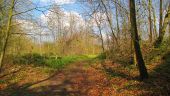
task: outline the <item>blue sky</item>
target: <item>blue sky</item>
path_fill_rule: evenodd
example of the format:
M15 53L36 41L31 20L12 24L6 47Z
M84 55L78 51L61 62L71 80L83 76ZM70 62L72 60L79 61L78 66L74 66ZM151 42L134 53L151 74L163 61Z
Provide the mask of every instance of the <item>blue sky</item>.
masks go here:
M82 3L81 5L80 3L75 1L76 0L32 0L33 3L39 7L51 5L55 4L61 6L59 7L65 11L70 12L70 11L74 11L80 14L83 13ZM33 14L37 17L42 15L42 12L39 12L35 10L34 12L33 10ZM47 9L46 13L48 11Z
M60 6L61 10L63 10L65 14L66 13L72 12L75 13L77 16L76 12L77 13L81 16L80 14L83 13L83 9L82 7L83 5L78 2L76 2L73 0L50 0L52 1L48 0L28 0L31 1L33 4L35 8L35 4L38 7L42 7L52 5L56 5ZM27 12L29 13L24 15L27 16L25 18L25 19L29 18L28 15L29 14L30 14L34 15L30 17L32 18L39 23L45 26L47 25L43 22L46 22L46 18L41 18L45 15L43 13L37 10L33 10L29 12ZM24 25L23 23L24 29L26 25L26 29L28 32L35 33L42 31L42 33L44 32L48 32L48 29L44 28L42 30L38 30L36 29L32 30L33 27L28 28L27 26L33 26L28 24L33 24L30 21L26 20L24 20L25 24ZM42 41L53 41L52 37L51 37L47 40L46 38L49 36L42 36ZM45 9L47 8L39 8L39 10L46 10L45 13L46 14L48 14L49 11ZM40 41L40 37L35 36L34 38L38 39L35 41L39 42ZM27 10L32 8L34 8L30 6L30 8L28 7L25 9L23 10ZM64 21L67 22L67 20ZM22 9L21 11L23 11ZM21 14L23 15L25 14L23 14ZM37 28L39 28L38 26Z

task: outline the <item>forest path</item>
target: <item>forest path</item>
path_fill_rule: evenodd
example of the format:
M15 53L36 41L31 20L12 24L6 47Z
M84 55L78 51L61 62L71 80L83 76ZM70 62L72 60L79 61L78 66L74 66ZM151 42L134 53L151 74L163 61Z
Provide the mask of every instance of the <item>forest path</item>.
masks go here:
M168 73L164 72L163 71L164 75L159 73L154 75L144 82L139 82L141 81L137 80L136 76L138 76L138 72L136 68L132 69L131 67L125 67L119 64L109 61L105 60L104 62L100 62L99 60L94 62L85 61L81 61L70 64L61 70L59 72L57 69L53 70L46 69L46 67L37 67L29 65L20 66L18 65L10 66L12 67L8 66L10 71L15 66L21 67L19 68L14 68L16 69L20 69L8 74L0 76L0 96L155 96L158 94L164 94L161 96L169 96L169 89L165 90L159 88L164 88L168 86L169 86L169 75L165 75ZM163 69L165 66L168 71L169 62L167 66L166 66L164 62L163 65ZM131 68L130 70L126 68ZM156 78L159 76L161 78ZM162 86L163 84L163 87L159 87Z
M54 74L50 77L48 78L32 84L28 86L23 88L19 93L22 96L63 96L112 96L111 93L115 91L111 90L112 87L111 87L105 74L100 70L93 68L95 67L90 66L88 62L84 61L81 62L77 62L73 64L71 64L61 71Z

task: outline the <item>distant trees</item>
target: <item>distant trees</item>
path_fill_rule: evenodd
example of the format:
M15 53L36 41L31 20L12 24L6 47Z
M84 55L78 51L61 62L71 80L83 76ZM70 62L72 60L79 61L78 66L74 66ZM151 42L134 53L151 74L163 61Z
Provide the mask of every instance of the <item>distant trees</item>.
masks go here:
M43 6L39 7L35 5L30 1L23 2L25 1L23 0L0 0L0 66L2 69L2 65L4 60L5 55L9 53L15 55L13 54L18 55L21 53L36 52L42 54L66 55L70 54L74 55L75 54L86 54L90 53L93 54L97 53L101 50L100 45L97 41L98 38L93 34L92 24L91 20L87 20L86 23L80 15L74 12L67 12L67 13L62 10L60 10L60 7L54 4L53 6ZM32 10L40 12L42 12L42 14L46 15L47 22L42 22L46 24L39 24L41 23L40 19L35 20L35 17L34 17L30 14ZM49 39L50 42L47 42L41 41L45 39L43 38ZM26 47L25 49L25 44L31 45ZM48 9L49 13L47 14L45 13ZM25 8L29 6L26 5L30 5L29 8ZM50 39L54 39L51 42Z
M146 69L142 54L140 47L138 33L136 21L136 13L135 4L135 0L129 0L130 17L131 27L131 34L134 46L136 59L137 61L139 71L140 75L140 79L143 80L143 79L147 79L148 77L147 69Z
M97 41L97 38L94 36L92 26L91 28L92 23L91 20L86 20L86 21L82 19L83 17L76 12L66 12L62 11L57 5L50 8L49 12L50 10L49 14L46 15L47 21L48 22L47 27L51 30L49 30L51 34L52 32L53 44L53 48L55 52L54 53L58 55L68 55L82 54L86 54L90 53L93 54L97 52L103 48L100 48L96 41ZM101 24L101 20L100 22L96 21Z

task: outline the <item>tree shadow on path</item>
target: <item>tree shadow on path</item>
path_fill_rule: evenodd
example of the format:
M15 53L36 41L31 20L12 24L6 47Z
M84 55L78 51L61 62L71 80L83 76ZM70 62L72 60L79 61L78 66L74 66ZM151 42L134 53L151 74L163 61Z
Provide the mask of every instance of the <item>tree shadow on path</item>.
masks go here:
M60 71L55 73L47 78L36 82L30 83L26 83L21 85L20 82L19 82L9 85L4 89L0 91L0 95L3 96L87 96L86 94L86 90L83 89L87 89L82 85L89 85L87 84L91 81L87 81L87 76L86 71L81 68L83 66L81 65L76 65L75 69L74 66L72 68Z

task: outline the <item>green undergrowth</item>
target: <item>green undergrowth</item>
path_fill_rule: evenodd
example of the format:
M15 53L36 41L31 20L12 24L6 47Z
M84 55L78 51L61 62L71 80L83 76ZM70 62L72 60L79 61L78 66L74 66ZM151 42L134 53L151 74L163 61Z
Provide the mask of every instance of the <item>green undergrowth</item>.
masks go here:
M165 54L169 53L170 47L168 44L170 44L166 41L165 40L159 48L153 48L153 50L151 50L148 54L144 54L144 58L147 64L151 64L155 62L159 62Z
M66 56L59 59L48 59L46 62L46 64L50 67L59 69L64 67L69 64L76 62L89 60L93 58L93 57L89 55L90 56L86 55L78 55L80 56L76 55L78 56L75 55L73 56Z
M106 54L104 53L100 53L102 54L94 55L89 55L90 59L86 60L88 64L86 64L86 68L87 67L92 64L94 64L98 62L100 62L106 59Z
M13 59L13 63L16 64L32 64L36 66L46 66L51 68L60 69L64 67L69 64L76 62L90 60L96 57L96 55L74 55L59 57L61 56L47 56L34 53L35 54L25 54L21 56L15 56Z

